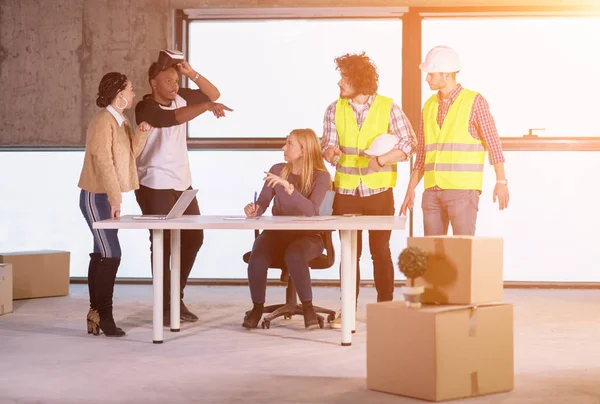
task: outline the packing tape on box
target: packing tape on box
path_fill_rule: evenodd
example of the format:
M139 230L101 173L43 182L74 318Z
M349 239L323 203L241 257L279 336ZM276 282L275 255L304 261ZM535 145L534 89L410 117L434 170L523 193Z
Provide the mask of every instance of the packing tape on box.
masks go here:
M476 337L476 333L478 317L478 306L472 306L469 311L469 326L468 337ZM479 372L475 371L471 373L471 395L476 396L474 395L479 395L479 386L478 373Z
M479 389L478 372L476 371L471 373L471 395L479 395Z
M478 316L478 306L474 306L470 308L469 317L470 315L469 322L469 329L468 333L469 337L476 337L476 332Z

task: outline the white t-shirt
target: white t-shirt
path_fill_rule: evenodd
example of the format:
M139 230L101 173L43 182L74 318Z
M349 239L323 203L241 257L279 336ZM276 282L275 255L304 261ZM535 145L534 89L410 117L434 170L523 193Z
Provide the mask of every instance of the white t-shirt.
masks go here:
M140 184L153 189L164 189L185 190L190 187L192 182L187 147L187 130L186 123L168 127L154 128L150 134L143 150L137 159L138 174ZM177 95L175 100L168 106L158 104L162 110L173 110L186 106L187 102L181 96Z

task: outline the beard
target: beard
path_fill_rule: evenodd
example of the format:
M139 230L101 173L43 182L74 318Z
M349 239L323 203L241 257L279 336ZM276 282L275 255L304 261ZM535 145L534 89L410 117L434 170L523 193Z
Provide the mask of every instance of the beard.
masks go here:
M340 87L340 98L345 99L352 99L358 95L356 92L346 92L342 89Z

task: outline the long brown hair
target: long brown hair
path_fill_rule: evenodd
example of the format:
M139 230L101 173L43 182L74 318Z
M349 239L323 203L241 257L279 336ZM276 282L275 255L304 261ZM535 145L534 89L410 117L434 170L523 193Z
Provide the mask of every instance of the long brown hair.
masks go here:
M313 184L313 176L316 171L328 172L323 161L319 139L312 129L295 129L290 132L289 136L294 136L300 145L304 153L304 157L302 161L302 167L299 176L299 191L306 196L310 191ZM292 164L288 162L281 172L281 177L286 180L292 171ZM331 188L331 180L330 185Z

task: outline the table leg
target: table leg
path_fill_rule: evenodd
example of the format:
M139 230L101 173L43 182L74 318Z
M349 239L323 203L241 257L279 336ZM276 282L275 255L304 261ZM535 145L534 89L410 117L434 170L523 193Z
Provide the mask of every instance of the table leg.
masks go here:
M153 245L153 297L154 301L153 308L153 343L158 344L163 343L163 253L163 229L152 229Z
M350 305L351 311L351 327L352 333L356 333L356 298L357 300L356 291L357 265L357 244L358 230L352 230L351 233L351 274L350 278L351 278L354 286L350 288L352 295L352 302L354 302Z
M342 306L341 313L342 317L341 330L341 346L351 346L351 334L353 323L352 317L354 310L354 301L356 276L352 277L352 230L341 230L341 288Z
M180 273L181 269L180 266L180 242L181 230L175 229L171 231L171 246L170 250L171 254L171 273L170 271L171 280L170 317L171 317L170 332L180 332Z

